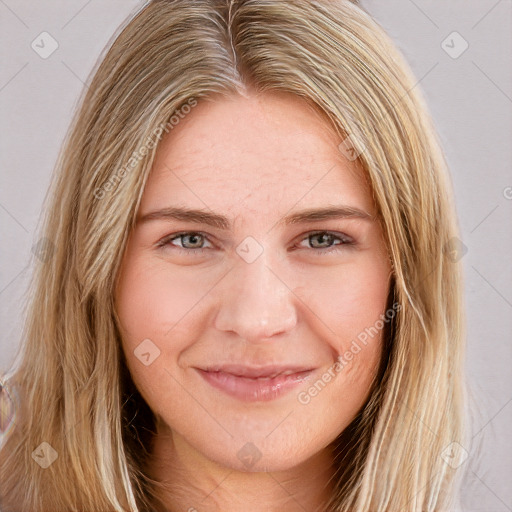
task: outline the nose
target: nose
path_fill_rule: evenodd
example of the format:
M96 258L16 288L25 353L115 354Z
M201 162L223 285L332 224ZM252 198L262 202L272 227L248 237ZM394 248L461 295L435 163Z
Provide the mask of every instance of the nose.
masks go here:
M241 338L249 342L257 342L272 341L276 335L288 332L296 325L297 319L296 308L294 304L294 295L290 285L279 275L284 273L281 266L278 271L276 263L269 250L265 249L261 255L254 261L249 263L241 259L235 263L235 267L226 277L223 284L221 302L215 322L215 326L218 330L235 333Z

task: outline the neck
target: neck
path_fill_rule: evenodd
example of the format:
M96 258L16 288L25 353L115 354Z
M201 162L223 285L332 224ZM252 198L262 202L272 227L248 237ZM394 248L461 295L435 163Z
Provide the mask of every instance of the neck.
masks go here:
M282 471L256 472L246 472L220 465L205 457L191 446L177 433L164 428L159 424L154 441L149 471L151 477L159 483L157 494L163 512L230 512L244 510L255 512L325 512L327 503L334 490L334 477L333 458L330 447L292 468Z

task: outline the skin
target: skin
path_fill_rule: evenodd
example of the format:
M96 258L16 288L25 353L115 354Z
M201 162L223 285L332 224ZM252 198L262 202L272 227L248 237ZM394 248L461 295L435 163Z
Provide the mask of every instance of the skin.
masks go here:
M360 168L337 148L341 141L323 118L298 98L284 93L267 93L260 95L236 96L200 103L161 141L137 217L165 207L184 206L222 214L232 222L229 230L185 220L159 219L137 224L131 235L123 259L116 292L116 308L121 325L122 341L132 379L158 419L151 469L152 476L170 486L160 497L167 511L320 511L333 488L333 461L330 445L352 420L365 403L381 357L381 330L362 347L308 403L298 401L324 373L332 373L338 356L345 354L358 335L384 315L392 270L372 196ZM212 387L193 369L214 363L238 363L247 365L290 364L318 368L308 381L272 401L245 402ZM290 225L278 224L287 215L306 209L345 204L368 213L372 218L337 218ZM263 252L249 264L236 250L248 235L261 245ZM144 339L149 339L160 352L147 367L133 353ZM256 456L249 466L236 455L249 441ZM179 237L160 247L156 244L170 235L185 231L199 233L199 237ZM311 235L319 231L333 232L334 238ZM355 244L342 244L348 235Z

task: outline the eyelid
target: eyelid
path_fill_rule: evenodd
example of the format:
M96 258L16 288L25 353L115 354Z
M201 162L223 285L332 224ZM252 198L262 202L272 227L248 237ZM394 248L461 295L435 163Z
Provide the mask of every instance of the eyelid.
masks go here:
M165 236L156 243L156 247L164 247L169 244L176 239L178 239L183 236L190 235L199 235L212 244L212 240L211 242L210 237L211 236L206 233L199 231L187 230L189 231L182 231L173 233ZM183 250L189 252L195 252L205 250L205 248L188 249L177 246L172 246L179 250Z

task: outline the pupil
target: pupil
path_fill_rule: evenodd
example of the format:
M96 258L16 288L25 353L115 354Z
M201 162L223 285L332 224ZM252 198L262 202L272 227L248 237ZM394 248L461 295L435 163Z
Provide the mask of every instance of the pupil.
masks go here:
M316 237L320 240L320 244L324 243L326 242L326 238L330 237L330 235L326 233L321 233L316 235Z
M189 239L191 239L191 241L192 245L193 245L197 244L197 240L195 240L199 237L196 235L188 235Z

